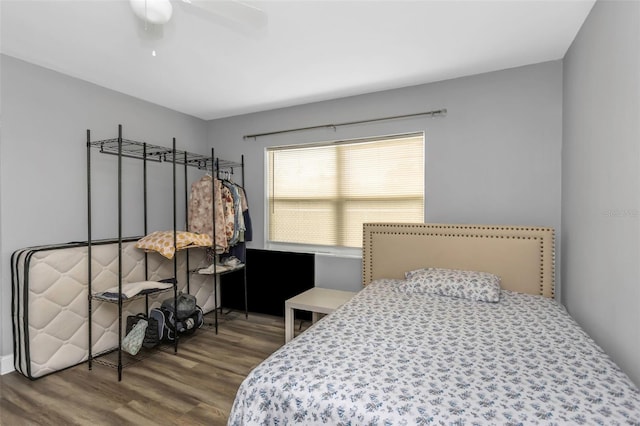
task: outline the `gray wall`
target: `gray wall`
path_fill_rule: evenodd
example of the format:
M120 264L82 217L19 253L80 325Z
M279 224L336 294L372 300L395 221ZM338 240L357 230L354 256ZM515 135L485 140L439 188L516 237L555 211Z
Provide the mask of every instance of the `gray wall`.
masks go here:
M85 128L93 129L93 139L113 137L118 123L123 123L126 137L167 146L174 135L182 147L198 152L207 151L211 144L219 156L236 160L244 153L246 164L246 183L254 227L253 247L264 248L264 150L266 146L419 131L426 131L425 173L426 221L550 226L560 230L560 158L562 131L562 62L557 61L419 86L218 120L207 123L105 89L10 58L2 57L3 138L1 147L2 255L2 310L3 354L11 354L10 290L9 257L14 250L30 245L86 239L85 186ZM101 198L94 197L94 235L99 238L116 235L114 161L111 157L94 155L94 190ZM249 140L242 140L244 134L326 123L349 121L444 108L449 110L447 118L416 118ZM361 259L326 256L317 257L317 286L357 290L360 285ZM164 168L150 170L152 211L150 230L170 225L170 212L165 209L170 192L170 173ZM127 211L124 234L141 234L141 206L137 203L140 175L138 163L125 162Z
M29 246L87 239L86 196L86 129L91 129L93 140L117 137L117 124L123 124L125 137L170 147L172 138L176 136L179 148L206 153L208 127L205 121L182 114L39 67L5 56L1 56L2 138L0 148L0 234L2 286L0 315L2 339L1 355L12 355L12 336L10 311L11 287L9 264L11 252ZM116 161L113 156L101 155L93 150L93 202L94 238L117 237ZM149 165L150 230L172 228L171 195L172 191L171 166ZM142 204L142 169L140 161L124 161L124 234L139 235L143 233ZM179 224L184 222L184 211L179 209Z
M254 229L254 240L249 246L263 248L265 243L264 223L265 189L264 151L267 146L353 138L416 131L426 131L425 176L426 220L432 222L504 224L550 226L560 231L561 211L562 65L561 60L424 85L211 121L209 127L209 140L220 156L235 160L244 154L247 166L246 185ZM360 288L361 259L321 256L316 264L317 286L354 289ZM448 117L434 119L425 117L328 129L243 140L243 135L283 129L342 122L427 111L447 107ZM337 283L336 277L347 277Z
M640 2L597 1L564 59L564 136L562 158L562 180L563 301L572 315L610 356L640 385L640 214Z

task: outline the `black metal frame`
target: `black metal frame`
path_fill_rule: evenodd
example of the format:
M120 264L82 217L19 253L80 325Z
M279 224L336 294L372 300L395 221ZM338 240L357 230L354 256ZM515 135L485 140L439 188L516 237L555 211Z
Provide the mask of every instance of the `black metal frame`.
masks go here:
M101 153L117 155L118 159L117 185L118 191L118 293L122 293L122 195L122 157L139 159L143 160L143 189L144 231L147 235L147 161L153 161L162 162L171 161L173 168L173 231L174 249L177 245L176 182L176 154L176 141L174 137L172 150L141 142L127 140L122 138L122 125L118 125L118 138L101 141L91 142L90 130L87 130L87 193L88 237L87 243L88 251L87 271L88 289L88 365L90 370L96 357L117 350L113 348L101 353L93 355L92 328L92 303L95 297L92 290L92 242L91 197L91 148L99 148ZM117 363L113 366L111 362L103 361L107 365L117 367L119 382L122 378L123 363L122 358L122 322L123 298L119 297L117 301L118 309L118 332ZM177 256L174 256L174 277L169 280L173 283L174 303L174 309L177 309ZM166 290L144 294L146 314L148 314L149 302L148 297ZM148 279L148 258L146 253L144 259L145 279ZM178 340L177 337L174 341L174 353L178 352Z
M119 293L122 293L122 157L143 160L143 189L144 235L148 234L147 223L147 161L161 162L172 162L173 180L173 224L174 248L177 247L177 218L176 165L184 165L185 201L185 211L188 212L188 179L187 166L210 172L218 176L220 170L240 167L242 172L242 186L244 186L244 154L240 163L217 159L212 147L210 157L176 149L176 138L172 142L172 149L139 141L130 140L122 138L122 125L118 125L118 138L103 140L91 141L90 130L87 130L87 203L88 229L88 262L87 266L88 282L88 366L91 371L93 360L102 354L92 354L92 302L94 298L92 291L92 264L91 175L91 148L98 149L100 153L118 156L118 283ZM123 299L118 299L118 361L116 366L118 370L118 381L122 379L122 317ZM214 292L215 332L218 333L218 288L220 274L215 271L215 258L214 260ZM175 251L173 276L174 309L177 309L177 250ZM248 319L246 264L243 268L245 316ZM186 259L187 276L186 289L190 291L189 255L187 250ZM148 280L148 258L146 252L144 257L145 279ZM213 246L215 252L215 209L214 207L213 224ZM155 293L150 293L145 296L145 310L149 312L148 296ZM178 337L174 342L174 353L178 351ZM215 198L215 183L211 187ZM186 214L186 225L188 230L188 214ZM106 352L111 352L116 349L111 349Z
M244 189L244 181L245 177L244 172L244 155L241 156L241 163L234 163L227 161L223 162L221 167L221 160L215 156L214 148L211 149L211 157L215 162L216 177L220 178L219 174L221 170L229 169L231 174L233 174L233 167L241 167L241 185ZM248 318L248 305L247 288L246 265L242 266L244 290L244 302L245 318ZM217 268L215 258L214 261L214 292L217 292L217 289L220 282L220 276L225 273L217 273L216 268ZM217 293L215 293L214 296L216 305L215 316L215 332L218 333L218 323L217 300ZM215 213L213 216L213 242L215 248ZM212 199L215 200L215 181L212 184ZM245 247L245 257L246 260L246 245ZM237 272L234 270L227 273Z
M216 157L214 148L211 148L211 156L204 160L201 155L183 152L184 158L180 164L184 165L185 169L185 177L184 181L185 191L185 211L188 213L189 197L188 198L189 190L188 185L187 166L193 166L197 164L197 168L206 170L212 172L212 179L215 171L215 177L219 177L220 170L230 170L232 175L234 168L241 168L241 185L244 187L245 176L244 171L244 155L242 155L240 163L226 160L222 160ZM218 289L221 283L220 276L227 273L236 272L236 270L225 272L217 272L215 248L216 235L215 216L215 208L214 206L212 219L213 241L214 260L213 263L213 278L214 306L214 325L215 333L218 334L219 322L218 309ZM248 318L248 302L246 272L246 264L242 267L243 273L245 318ZM215 182L212 180L212 200L215 200L216 195L215 188ZM187 271L191 271L189 265L189 253L187 250L186 257L186 265ZM189 293L190 285L190 272L187 275L187 290ZM186 215L186 228L189 229L188 214Z

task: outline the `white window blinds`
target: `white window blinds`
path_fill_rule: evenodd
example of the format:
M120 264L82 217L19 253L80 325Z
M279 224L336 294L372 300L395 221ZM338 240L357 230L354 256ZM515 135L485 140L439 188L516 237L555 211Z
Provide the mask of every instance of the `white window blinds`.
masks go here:
M268 237L270 242L292 243L344 247L362 247L362 224L366 222L424 222L424 133L413 134L344 142L268 148Z

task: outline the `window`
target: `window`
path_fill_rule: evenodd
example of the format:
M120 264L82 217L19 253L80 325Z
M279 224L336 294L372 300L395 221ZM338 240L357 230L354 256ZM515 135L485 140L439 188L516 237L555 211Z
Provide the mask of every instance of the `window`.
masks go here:
M362 247L362 224L368 222L424 222L424 133L411 134L338 142L268 148L268 238L269 242L307 244L319 246Z

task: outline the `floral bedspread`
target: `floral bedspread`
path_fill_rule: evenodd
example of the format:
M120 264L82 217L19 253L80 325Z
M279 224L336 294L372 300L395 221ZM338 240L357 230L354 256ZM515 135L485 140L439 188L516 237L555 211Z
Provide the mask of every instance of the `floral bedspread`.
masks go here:
M326 317L277 351L249 374L238 391L229 420L229 425L287 425L296 424L383 425L586 424L614 425L623 424L640 424L640 393L630 380L574 321L556 301L541 297L502 291L499 303L490 303L400 291L399 280L380 280L371 284L333 314Z

